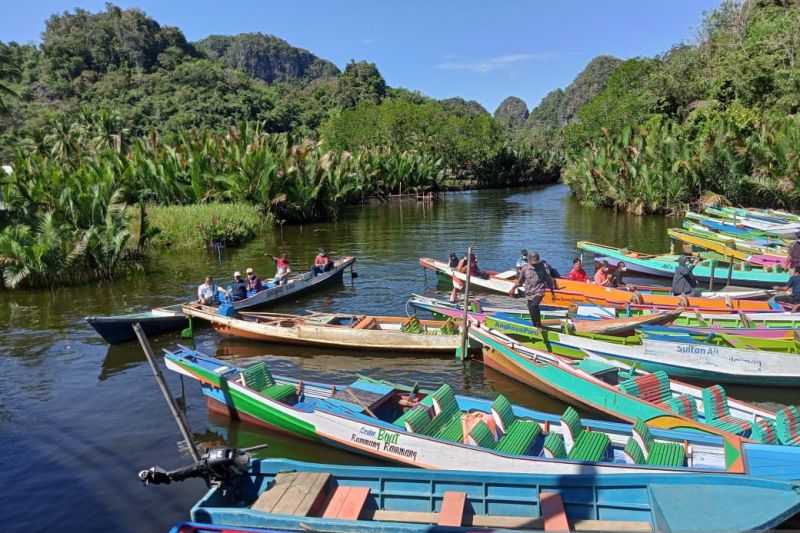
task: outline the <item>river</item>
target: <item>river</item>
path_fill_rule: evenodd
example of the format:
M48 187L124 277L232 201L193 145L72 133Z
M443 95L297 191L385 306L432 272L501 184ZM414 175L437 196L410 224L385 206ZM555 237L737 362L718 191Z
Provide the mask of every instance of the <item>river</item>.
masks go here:
M356 255L356 278L346 273L344 283L283 303L274 310L300 313L307 309L375 314L405 314L405 301L414 292L436 293L435 277L418 266L419 256L445 258L450 251L461 252L473 244L483 268L504 269L514 264L522 247L539 253L564 274L569 268L577 240L590 240L653 252L667 248L666 228L678 222L660 217L637 217L578 206L562 184L538 189L479 191L447 195L435 204L401 201L349 209L339 222L292 227L270 231L241 249L225 251L220 257L205 253L162 253L150 260L145 271L117 283L50 291L0 292L0 442L4 444L0 460L1 505L5 531L163 531L187 516L189 509L205 489L199 480L165 487L145 487L136 479L138 470L157 464L171 469L188 462L188 455L176 447L179 435L137 343L108 347L82 319L88 315L118 314L181 301L190 298L206 273L224 281L250 265L266 276L275 272L268 254L286 251L294 269L306 269L320 246L337 255ZM269 356L272 371L314 380L345 383L356 373L426 386L447 381L458 391L487 397L501 391L514 402L558 413L564 406L473 362L462 364L451 358L336 353L279 347L220 338L210 329L200 329L192 342L202 352L240 359ZM243 425L208 413L196 382L186 384L189 423L198 442L248 446L267 441L271 447L260 454L321 462L368 463L364 458ZM183 342L176 333L152 339L157 352ZM736 388L739 397L762 399L762 391ZM167 378L177 395L177 379L168 372Z

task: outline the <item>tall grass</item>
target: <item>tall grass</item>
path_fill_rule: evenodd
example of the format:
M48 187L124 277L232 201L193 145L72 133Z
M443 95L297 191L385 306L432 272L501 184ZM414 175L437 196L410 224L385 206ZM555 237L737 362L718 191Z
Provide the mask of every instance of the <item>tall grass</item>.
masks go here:
M208 246L212 240L220 241L227 245L238 245L252 238L269 222L253 204L237 203L226 204L215 202L204 204L164 206L152 205L146 206L147 222L149 229L149 245L155 247L169 247L175 249L196 249ZM128 209L132 235L137 241L141 233L140 217L137 209Z

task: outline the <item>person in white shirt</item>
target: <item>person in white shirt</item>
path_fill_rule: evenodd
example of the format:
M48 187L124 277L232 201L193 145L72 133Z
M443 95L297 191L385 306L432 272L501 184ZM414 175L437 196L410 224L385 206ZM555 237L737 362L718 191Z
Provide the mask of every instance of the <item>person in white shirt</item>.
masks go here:
M215 305L218 303L217 296L217 291L223 294L227 294L224 289L215 285L211 276L207 276L203 284L199 285L197 291L198 299L198 303L205 305Z

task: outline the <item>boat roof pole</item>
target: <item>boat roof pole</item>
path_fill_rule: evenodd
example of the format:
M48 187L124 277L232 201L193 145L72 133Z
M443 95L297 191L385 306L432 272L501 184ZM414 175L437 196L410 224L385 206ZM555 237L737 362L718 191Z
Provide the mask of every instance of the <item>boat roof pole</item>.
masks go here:
M467 261L466 276L464 288L464 315L462 327L462 331L460 351L457 351L457 356L463 360L468 357L469 349L469 297L470 289L471 269L472 247L469 245L467 252Z
M161 371L157 364L150 344L139 322L133 324L133 329L145 354L156 381L166 401L184 439L191 455L195 463L201 459L190 432L188 424L182 412L178 408L174 398L171 394Z

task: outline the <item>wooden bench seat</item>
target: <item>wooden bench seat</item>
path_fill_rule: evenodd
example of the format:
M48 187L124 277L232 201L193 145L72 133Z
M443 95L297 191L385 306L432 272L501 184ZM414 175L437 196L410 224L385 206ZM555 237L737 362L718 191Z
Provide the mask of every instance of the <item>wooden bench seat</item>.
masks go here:
M332 518L344 520L358 520L363 512L369 496L370 491L368 487L339 486L337 487L323 513L323 518Z
M304 472L277 473L273 485L261 494L251 507L253 510L262 511L268 513L301 516L308 516L317 514L321 510L331 478L330 473Z
M441 510L437 522L439 526L459 527L463 526L465 507L466 509L466 493L462 492L455 492L449 491L444 493Z

